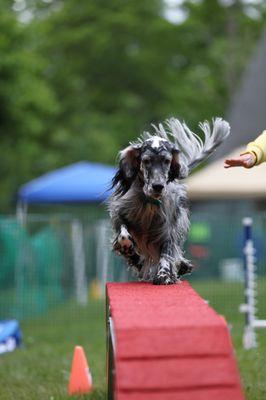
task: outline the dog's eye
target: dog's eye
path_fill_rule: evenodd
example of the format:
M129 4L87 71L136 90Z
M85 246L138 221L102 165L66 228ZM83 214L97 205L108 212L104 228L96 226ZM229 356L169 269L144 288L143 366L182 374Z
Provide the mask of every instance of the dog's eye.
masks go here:
M169 165L171 161L170 159L164 159L163 162L165 165Z

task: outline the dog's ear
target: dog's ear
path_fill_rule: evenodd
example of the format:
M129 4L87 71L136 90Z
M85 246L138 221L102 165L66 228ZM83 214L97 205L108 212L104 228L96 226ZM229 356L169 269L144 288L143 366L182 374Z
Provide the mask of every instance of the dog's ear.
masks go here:
M140 155L141 145L136 144L138 145L131 145L126 148L120 152L120 162L119 166L121 169L125 178L128 179L132 179L132 178L139 169L140 165Z
M121 194L126 193L135 179L138 173L140 165L140 159L141 143L136 145L131 145L126 148L120 152L119 156L120 160L118 170L112 181L112 187L117 187L117 191Z
M176 147L178 146L173 145L172 148L172 159L168 177L168 181L171 182L175 180L180 178L180 165L179 156L180 150Z

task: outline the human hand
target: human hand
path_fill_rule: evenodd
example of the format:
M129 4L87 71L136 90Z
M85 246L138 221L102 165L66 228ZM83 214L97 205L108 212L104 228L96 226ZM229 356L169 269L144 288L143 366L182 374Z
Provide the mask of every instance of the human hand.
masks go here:
M256 159L254 154L252 153L247 153L234 158L228 159L225 160L224 168L227 168L239 166L246 168L250 168L254 166L256 162Z

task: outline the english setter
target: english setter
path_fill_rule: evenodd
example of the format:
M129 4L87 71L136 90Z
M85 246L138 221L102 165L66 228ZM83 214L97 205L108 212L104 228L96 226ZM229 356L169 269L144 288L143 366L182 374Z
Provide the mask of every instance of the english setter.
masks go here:
M113 242L113 247L116 252L125 257L127 262L137 273L141 280L150 281L156 284L172 284L177 282L180 276L192 272L192 264L183 255L183 245L188 233L189 225L189 212L186 188L180 181L187 177L193 168L212 154L215 150L229 134L230 130L229 124L220 118L214 119L212 131L208 122L198 124L205 135L203 140L177 119L172 118L166 121L165 125L153 126L154 133L152 134L146 132L137 140L119 153L120 162L118 171L113 179L113 185L114 191L109 200L108 206L115 235Z

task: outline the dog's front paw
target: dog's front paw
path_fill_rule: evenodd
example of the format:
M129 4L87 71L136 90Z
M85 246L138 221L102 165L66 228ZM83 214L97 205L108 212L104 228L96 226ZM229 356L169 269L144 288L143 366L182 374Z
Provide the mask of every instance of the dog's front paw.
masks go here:
M175 283L172 279L169 273L161 273L159 274L158 274L154 277L153 282L154 285L169 285Z
M188 274L191 274L192 272L194 267L193 266L191 262L187 260L185 261L181 261L178 271L178 275L181 276Z
M164 265L159 268L158 272L154 278L153 280L153 284L156 285L168 285L177 283L179 280L177 276L173 271L172 265L169 263L168 265Z
M132 237L127 230L126 227L122 226L119 234L115 239L113 242L113 248L118 254L126 256L130 256L134 254L134 241Z

